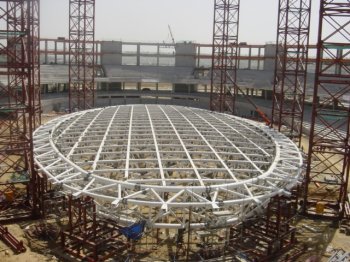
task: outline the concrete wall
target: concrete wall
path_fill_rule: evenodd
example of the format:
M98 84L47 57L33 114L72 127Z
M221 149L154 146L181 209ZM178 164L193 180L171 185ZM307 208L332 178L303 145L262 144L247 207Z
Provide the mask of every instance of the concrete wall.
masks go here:
M209 109L209 96L205 94L193 93L195 94L179 93L175 94L170 92L139 92L101 92L96 94L95 107L101 107L117 105L130 104L162 104L179 105L195 107L200 108ZM49 113L53 111L60 112L65 112L68 108L68 94L48 94L43 97L42 102L42 107L43 113Z
M183 43L177 43L175 47L175 66L182 67L191 67L195 68L196 66L196 57L195 59L196 53L196 49L195 44L191 43L185 43L187 42Z
M209 109L209 96L205 96L181 94L163 93L147 93L147 94L140 92L132 92L130 93L123 93L116 95L98 95L96 102L96 107L101 107L117 105L130 104L157 104L178 105Z
M118 65L116 66L122 65L122 42L120 41L103 41L101 44L101 54L102 52L101 59L101 64L104 65Z

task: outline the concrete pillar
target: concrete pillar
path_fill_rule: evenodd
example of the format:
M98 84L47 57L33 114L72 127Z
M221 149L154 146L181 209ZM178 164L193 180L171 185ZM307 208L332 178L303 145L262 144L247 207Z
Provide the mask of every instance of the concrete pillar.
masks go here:
M57 64L57 42L55 39L54 44L54 49L55 53L54 58L54 63Z
M252 49L253 48L249 47L249 58L251 58L252 54ZM249 59L248 62L248 69L251 70L251 59Z
M63 42L63 51L64 55L63 56L63 63L66 64L67 64L66 53L66 42Z
M267 94L266 90L262 90L262 95L265 101L266 99L267 101Z
M100 65L101 55L98 55L99 51L99 43L95 43L94 50L96 55L95 59L95 63L96 65Z
M238 58L241 57L241 47L238 47L237 52L238 52L237 57L238 55L237 62L237 69L238 69L242 68L240 66L241 63L239 62L242 61ZM231 55L233 55L233 48L231 51Z
M45 64L48 64L48 42L49 41L45 40L45 59L44 57Z
M136 65L139 66L140 66L140 44L137 44L137 53L136 56L137 54L136 60L137 58L137 62Z
M342 71L342 66L338 63L336 63L335 70L335 74L341 75ZM337 49L337 53L336 56L338 60L339 58L339 62L342 58L343 56L343 49Z
M157 44L157 66L159 66L160 60L159 62L160 58L160 46L161 45Z
M196 47L198 48L197 53L197 66L199 69L200 65L200 60L199 56L200 58L201 47L200 46Z

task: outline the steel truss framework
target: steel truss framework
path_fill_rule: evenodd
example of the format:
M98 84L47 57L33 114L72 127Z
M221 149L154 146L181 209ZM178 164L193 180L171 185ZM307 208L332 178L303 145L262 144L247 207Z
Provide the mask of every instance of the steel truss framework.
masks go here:
M240 0L215 0L214 14L213 45L212 61L211 84L210 107L212 111L235 113L235 98L237 94L236 81L236 74L238 59L238 36L239 20Z
M275 82L273 92L272 114L273 118L271 125L276 125L279 132L283 126L288 127L286 135L295 140L300 146L303 122L305 90L306 86L308 52L310 23L311 0L279 0L278 22L276 48Z
M119 227L112 221L102 221L97 218L96 206L92 198L88 197L74 198L70 195L68 198L68 223L67 230L61 232L61 244L63 249L68 253L76 257L86 261L105 261L112 257L121 256L122 253L129 248L129 244L119 231Z
M53 184L60 185L75 196L88 195L98 201L100 214L128 223L138 219L140 215L148 217L150 226L157 227L179 228L184 227L189 208L193 207L191 228L230 224L260 211L274 195L284 193L297 182L302 166L302 157L295 144L285 136L261 124L225 114L214 113L204 110L175 106L144 105L130 105L82 111L53 120L35 131L35 158L40 172L46 173ZM226 217L219 216L223 212L227 212Z
M2 208L10 208L15 205L21 205L27 202L30 186L35 186L35 177L32 136L33 130L40 125L40 87L39 54L39 0L18 0L14 1L0 1L0 52L3 57L0 69L1 74L0 97L0 194L6 196L6 201L1 202L7 206ZM23 183L27 188L27 193L23 191ZM17 210L17 218L21 217L20 212ZM10 215L11 211L7 210L5 215ZM22 215L28 215L25 211Z
M95 0L70 0L69 21L69 108L71 112L75 110L82 110L89 109L94 107L95 93L95 22Z
M279 256L285 251L288 250L295 245L297 241L296 236L296 229L289 224L296 214L298 204L296 194L291 197L279 196L273 197L267 207L263 216L255 218L251 220L242 221L240 225L230 228L230 240L227 249L235 254L242 255L242 254L251 261L270 261ZM293 260L290 256L289 259ZM297 253L293 255L299 255Z
M344 0L334 1L328 0L321 0L319 31L317 50L317 60L312 119L308 157L307 176L306 174L304 210L308 214L317 214L337 218L342 218L344 211L344 204L346 196L349 176L349 142L350 106L349 102L350 90L350 65L344 61L350 58L350 0ZM324 211L317 212L316 207L321 201L326 207Z

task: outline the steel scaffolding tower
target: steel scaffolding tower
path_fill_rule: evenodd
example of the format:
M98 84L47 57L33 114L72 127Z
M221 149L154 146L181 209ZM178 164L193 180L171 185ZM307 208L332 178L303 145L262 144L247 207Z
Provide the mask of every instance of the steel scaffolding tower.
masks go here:
M344 204L347 192L349 173L349 152L350 97L350 6L349 0L322 0L320 9L319 30L317 50L316 77L315 81L313 106L306 176L304 204L304 210L306 214L313 214L335 218L342 218L344 211Z
M212 62L211 84L210 109L214 111L235 113L235 98L237 94L236 81L236 71L238 63L238 36L239 20L240 0L215 0L214 13L213 45Z
M95 76L94 78L95 65L95 0L70 0L69 34L69 108L71 112L75 110L84 110L94 107L95 91Z
M275 79L273 93L272 116L273 116L271 126L277 126L279 132L283 126L287 127L286 135L291 138L300 145L301 140L303 119L305 94L307 71L308 47L309 41L311 1L311 0L279 0L276 52Z
M40 125L41 108L40 103L39 37L39 0L18 0L14 1L0 1L0 52L2 58L0 64L0 175L0 194L3 200L0 205L3 212L0 215L3 220L10 218L12 214L9 210L14 207L24 207L26 211L22 212L16 211L16 218L30 215L32 210L29 206L30 191L35 185L35 176L33 154L33 143L32 136L34 129ZM37 203L31 203L34 207ZM35 197L31 199L35 201Z

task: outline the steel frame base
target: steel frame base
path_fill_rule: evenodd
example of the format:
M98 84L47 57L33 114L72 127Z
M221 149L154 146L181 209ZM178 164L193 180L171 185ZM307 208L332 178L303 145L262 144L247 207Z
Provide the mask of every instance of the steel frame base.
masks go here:
M92 198L88 197L82 197L74 200L72 196L68 196L68 214L69 218L68 227L66 230L61 232L61 245L64 251L77 258L89 261L103 261L122 253L129 248L129 245L125 238L122 238L117 226L111 221L107 221L97 220L96 215L96 207Z
M350 109L348 98L350 94L350 67L348 61L350 57L350 24L349 20L350 14L349 1L345 0L334 1L330 0L321 0L317 49L316 72L314 91L307 165L305 181L305 190L303 211L305 215L314 216L338 220L343 219L348 188L350 164L349 166Z
M230 230L230 235L228 247L229 252L245 257L250 261L271 261L271 259L277 257L293 247L297 242L295 235L297 230L289 224L296 213L297 201L296 193L294 198L290 198L278 196L272 198L263 217L258 217L253 220L245 221L236 227L232 227Z

